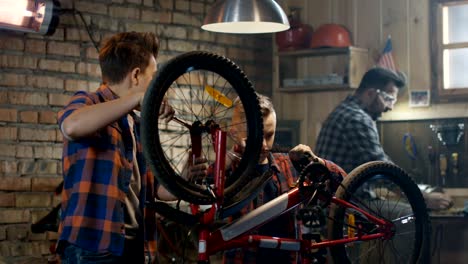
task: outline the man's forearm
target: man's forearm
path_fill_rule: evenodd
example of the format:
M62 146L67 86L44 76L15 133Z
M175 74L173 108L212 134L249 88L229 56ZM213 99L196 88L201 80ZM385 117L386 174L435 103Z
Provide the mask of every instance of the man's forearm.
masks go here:
M61 129L64 136L72 140L81 138L90 135L103 128L109 124L117 120L139 105L140 101L140 95L132 94L118 99L103 103L87 106L77 110L74 112L63 121Z

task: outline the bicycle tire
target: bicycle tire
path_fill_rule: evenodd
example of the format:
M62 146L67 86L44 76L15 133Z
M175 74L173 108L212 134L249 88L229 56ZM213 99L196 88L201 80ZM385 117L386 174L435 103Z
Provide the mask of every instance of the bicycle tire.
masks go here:
M395 220L395 234L390 240L383 239L357 242L353 244L340 245L330 248L331 255L334 263L426 263L429 254L430 232L430 222L425 202L419 189L410 177L402 169L395 165L387 162L376 161L364 164L356 168L345 178L335 194L336 198L351 202L359 206L369 209L377 215L389 220ZM345 223L346 213L353 214L357 220L353 226L358 226L357 221L361 221L360 226L365 228L367 219L354 211L332 204L329 217L328 225L329 239L334 240L343 238L345 233L349 230L350 222ZM400 230L409 231L413 232L404 233ZM368 196L365 203L363 196ZM386 200L382 200L385 193ZM386 186L379 189L378 186ZM398 254L392 254L398 250Z
M227 97L230 103L234 101L234 97L239 98L244 113L247 138L244 152L236 168L230 177L236 179L230 184L225 186L224 197L229 199L239 193L248 182L258 160L263 139L263 123L258 100L252 85L244 73L234 62L222 56L207 52L194 51L177 56L169 61L159 69L156 76L150 84L144 98L142 109L142 118L141 133L145 156L157 180L161 184L175 196L190 203L202 205L212 204L217 200L206 187L186 180L181 177L180 161L176 162L167 152L176 150L185 156L190 149L190 142L175 141L174 145L179 144L184 146L170 147L163 146L166 142L160 138L167 136L162 134L172 130L158 120L159 110L165 96L170 104L192 122L204 120L210 116L215 118L217 113L208 113L209 110L215 112L218 108L223 108L222 112L226 115L234 106L221 102L213 96L204 96L203 87L209 87L215 91L218 82L224 81L224 86L215 92ZM190 107L198 107L207 108L197 111L184 109ZM191 74L201 74L206 74L193 79ZM187 132L177 128L174 134ZM218 117L226 119L219 122L227 122L228 117ZM225 130L229 130L225 124Z

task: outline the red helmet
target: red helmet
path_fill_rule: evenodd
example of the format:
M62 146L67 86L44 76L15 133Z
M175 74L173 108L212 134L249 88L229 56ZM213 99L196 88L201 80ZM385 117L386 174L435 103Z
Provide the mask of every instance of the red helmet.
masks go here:
M276 33L276 41L279 51L292 50L303 49L308 47L313 30L311 26L302 23L299 17L299 10L291 10L291 14L288 17L290 25L290 29L289 30Z
M344 26L336 24L324 24L319 27L316 30L312 35L310 43L310 48L331 47L347 47L352 45L351 43L350 34L348 30Z

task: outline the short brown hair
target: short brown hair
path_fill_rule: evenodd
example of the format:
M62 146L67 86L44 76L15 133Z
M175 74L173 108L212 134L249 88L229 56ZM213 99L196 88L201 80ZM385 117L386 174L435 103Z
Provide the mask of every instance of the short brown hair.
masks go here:
M138 67L144 72L149 64L151 55L153 55L156 59L159 51L159 41L155 34L150 32L143 33L137 32L123 32L115 35L105 41L99 53L99 59L104 83L116 84L122 82L126 75L133 69Z

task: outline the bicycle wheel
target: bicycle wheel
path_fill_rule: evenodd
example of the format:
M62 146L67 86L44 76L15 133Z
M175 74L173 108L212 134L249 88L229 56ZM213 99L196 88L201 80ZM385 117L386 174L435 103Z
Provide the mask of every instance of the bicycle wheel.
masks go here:
M211 204L217 201L208 185L193 181L188 181L181 177L189 159L192 142L189 129L194 126L201 127L201 155L207 159L209 164L215 164L215 153L213 143L213 138L208 128L216 126L227 133L227 163L235 162L237 165L230 176L234 180L229 182L225 189L224 194L226 199L235 196L248 182L252 171L257 163L263 139L263 123L258 100L252 85L243 72L231 61L224 57L206 52L189 52L176 57L168 62L160 69L146 92L142 108L142 140L145 155L157 180L173 194L181 199L194 204ZM163 120L158 119L159 110L163 102L163 97L175 109L175 118L168 123ZM245 139L245 150L241 156L229 151L236 144L242 144ZM238 114L233 120L234 108Z
M424 263L429 254L430 224L424 199L418 187L404 171L395 165L385 162L376 161L364 164L352 171L343 181L336 193L337 198L350 202L380 218L386 219L394 224L394 235L389 239L377 239L366 241L360 241L334 247L330 249L334 263ZM352 209L346 208L333 204L330 210L330 219L328 223L329 238L333 240L360 234L370 234L378 232L376 224L372 223L363 215Z

